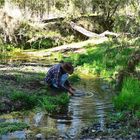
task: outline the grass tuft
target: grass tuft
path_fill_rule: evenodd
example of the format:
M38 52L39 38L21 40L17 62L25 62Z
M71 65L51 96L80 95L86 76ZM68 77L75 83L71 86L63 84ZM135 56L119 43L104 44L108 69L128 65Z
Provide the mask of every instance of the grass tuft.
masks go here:
M131 77L128 77L124 80L122 90L120 94L116 97L114 99L114 104L116 108L117 109L123 111L121 110L126 110L130 111L135 112L138 110L140 110L140 81L138 81L138 80Z
M13 122L15 123L7 122L1 122L0 125L0 135L6 134L6 133L15 131L19 130L23 130L24 128L28 128L29 127L26 123L20 122L21 123Z
M40 100L41 106L42 104L42 107L50 113L55 112L53 111L59 112L61 108L67 106L69 101L69 98L67 94L66 93L56 96L46 96L41 99L43 100Z

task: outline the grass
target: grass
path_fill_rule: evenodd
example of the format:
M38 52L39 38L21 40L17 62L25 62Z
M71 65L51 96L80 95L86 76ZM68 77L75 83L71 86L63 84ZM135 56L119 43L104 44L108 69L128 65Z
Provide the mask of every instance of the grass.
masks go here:
M6 122L1 122L0 125L0 135L6 134L6 133L15 131L20 130L22 130L29 127L26 123L19 122L21 123L17 122L19 123L15 122L14 123Z
M27 69L26 72L16 70L12 70L2 71L2 73L0 76L0 95L2 99L6 98L9 102L9 99L11 103L13 103L10 110L15 110L15 111L20 109L21 110L26 110L33 109L37 107L47 110L47 111L52 113L64 106L69 102L69 99L67 93L63 94L61 93L60 95L52 97L51 93L45 85L40 84L40 80L41 82L43 80L45 75L44 73L32 72L32 68L28 73ZM3 109L4 105L5 106L3 102L0 102L0 109Z
M56 96L53 96L49 95L49 92L47 88L45 87L41 89L38 91L37 89L31 93L31 91L27 93L27 92L23 90L16 87L13 87L15 89L11 91L2 95L3 97L7 96L5 97L12 102L11 103L13 102L12 106L12 110L15 110L20 108L20 110L27 110L32 109L36 107L39 107L46 110L46 111L50 113L59 112L59 110L67 105L69 101L69 97L68 97L67 93L62 93ZM1 104L0 102L0 108L4 107L3 106L2 102ZM12 88L12 86L10 87ZM18 107L17 105L18 103Z
M86 52L82 53L77 53L69 52L68 57L63 57L63 54L58 52L50 56L54 59L68 61L72 62L76 68L76 72L70 77L70 81L74 82L78 82L80 79L80 74L85 74L98 76L107 80L115 79L115 75L117 74L119 70L123 69L127 66L127 62L131 55L135 50L135 46L139 45L139 39L135 39L131 40L124 39L120 39L115 39L96 45L92 45L92 44L85 46ZM7 71L12 73L15 80L4 80L0 79L0 96L7 96L11 98L14 102L19 101L24 103L23 109L35 108L33 107L39 106L45 110L50 113L55 113L59 112L62 108L66 107L69 101L69 98L66 93L61 95L55 96L50 96L46 88L41 86L35 79L42 80L46 74L38 72L34 72L31 66L30 70L14 72L16 71ZM129 78L125 80L123 84L123 88L119 96L115 97L114 103L116 108L121 111L126 110L134 112L136 116L140 116L139 109L140 111L139 105L140 98L138 92L140 91L139 86L139 81L135 79L129 77ZM18 54L18 50L12 51L13 53L9 53L14 56ZM140 65L136 68L139 69Z
M114 102L115 108L121 111L129 111L133 112L133 113L137 112L136 114L138 115L136 116L139 116L139 112L138 111L140 110L140 81L131 77L128 77L124 80L122 90L120 94L114 98Z
M113 41L103 43L98 45L93 45L85 46L86 50L86 53L78 54L70 54L70 57L66 58L64 58L65 61L69 61L73 63L74 65L78 67L78 70L82 73L91 73L94 75L95 75L106 78L115 78L115 73L117 73L117 72L125 67L130 56L134 50L134 48L131 48L124 45L123 47L123 44L121 40L111 40Z
M22 52L22 48L18 48L16 45L8 44L4 44L0 43L0 63L2 63L6 64L11 61L15 61L18 60L23 61L27 61L28 60L29 61L30 60L30 56L27 55Z
M21 102L23 110L24 109L30 109L37 105L38 99L39 98L35 95L32 95L24 93L20 91L15 91L11 94L10 99L14 102Z
M67 107L69 100L69 96L65 93L62 94L57 96L47 96L43 97L40 101L40 103L45 110L50 113L55 112L59 112L64 106L64 108Z
M80 80L80 76L77 74L76 73L72 74L69 78L69 81L72 83L78 83Z
M121 123L123 127L122 126L122 131L126 129L127 130L131 132L133 131L130 129L138 130L140 125L139 121L140 119L140 81L137 79L131 76L128 77L127 76L123 82L122 90L121 91L118 95L113 98L113 102L115 111L115 113L109 115L108 119L107 117L108 122L117 122Z

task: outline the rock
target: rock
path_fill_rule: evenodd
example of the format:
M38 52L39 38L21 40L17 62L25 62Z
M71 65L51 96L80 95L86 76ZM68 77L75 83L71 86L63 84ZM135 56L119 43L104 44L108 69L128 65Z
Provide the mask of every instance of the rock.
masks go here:
M101 86L101 89L104 91L108 90L109 88L110 90L109 85L104 84L104 85Z
M44 136L40 133L35 136L36 140L45 140Z
M93 133L97 131L93 129L92 130Z

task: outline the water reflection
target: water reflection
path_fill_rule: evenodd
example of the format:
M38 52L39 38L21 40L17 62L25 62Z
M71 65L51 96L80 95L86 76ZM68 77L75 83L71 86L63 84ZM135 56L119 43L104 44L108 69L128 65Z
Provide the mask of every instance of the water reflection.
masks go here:
M71 119L69 124L68 126L64 119L62 124L62 120L57 122L57 128L59 132L60 135L65 135L69 138L78 138L78 136L82 128L90 124L93 120L97 119L100 125L100 130L104 130L104 123L107 112L111 111L113 107L111 103L111 98L112 100L113 93L107 93L104 91L100 89L101 83L100 84L98 80L98 85L95 81L95 79L93 79L93 83L91 79L90 82L82 84L77 86L79 89L87 91L94 92L94 96L88 96L90 97L85 96L73 97L70 99L70 101L68 109L68 113L71 114ZM84 88L85 89L81 89L84 87L80 85L86 85ZM85 84L88 84L88 87L87 85ZM84 79L83 81L85 82Z
M12 133L8 133L7 135L3 135L0 139L3 140L12 140L13 138L13 140L17 138L17 139L24 140L26 139L26 135L25 131L16 131Z
M95 95L91 96L75 96L71 97L67 110L61 114L56 114L56 115L52 117L53 116L50 117L43 112L39 112L36 114L31 113L31 115L23 117L23 121L31 125L30 126L31 131L33 131L34 135L41 134L42 134L46 137L50 137L56 135L63 138L64 139L78 139L78 137L82 128L91 124L95 119L99 122L100 126L100 130L104 130L104 123L106 114L111 111L113 107L112 106L111 101L113 94L114 93L104 91L100 88L103 84L102 85L102 81L95 79L89 79L88 77L88 80L82 79L80 84L76 85L76 88L86 92L91 92ZM11 134L15 135L15 138L19 138L22 136L23 140L25 137L25 133L23 130L22 132L19 131ZM5 136L2 137L2 140L6 140L5 139L6 138L10 140L10 136L8 134L7 137ZM21 119L13 118L9 120L11 122L13 119L13 122L20 120Z

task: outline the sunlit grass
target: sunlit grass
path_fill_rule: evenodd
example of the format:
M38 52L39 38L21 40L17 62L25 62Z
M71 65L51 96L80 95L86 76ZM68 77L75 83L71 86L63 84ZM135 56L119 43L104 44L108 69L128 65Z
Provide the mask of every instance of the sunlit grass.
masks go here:
M73 54L71 53L70 57L66 58L65 59L64 57L65 61L70 61L76 66L77 66L79 71L85 73L91 73L94 75L95 75L108 78L111 77L115 78L114 75L114 73L126 67L128 59L130 55L134 50L134 49L127 47L123 47L121 43L118 41L119 42L113 41L109 41L111 42L107 42L97 45L91 45L88 47L86 47L87 49L86 53L78 54Z
M79 75L75 73L76 74L71 75L69 78L69 79L72 83L76 83L80 81L80 76Z
M9 62L11 63L15 61L22 61L20 62L25 61L30 61L31 57L30 55L24 53L21 48L15 47L14 45L6 44L0 44L0 63L9 63Z
M126 110L134 112L138 110L140 110L140 81L136 79L129 77L128 77L124 80L122 90L120 94L119 95L115 97L114 102L114 106L115 104L116 109L121 110L121 111Z

